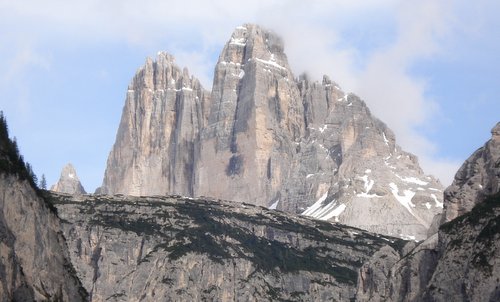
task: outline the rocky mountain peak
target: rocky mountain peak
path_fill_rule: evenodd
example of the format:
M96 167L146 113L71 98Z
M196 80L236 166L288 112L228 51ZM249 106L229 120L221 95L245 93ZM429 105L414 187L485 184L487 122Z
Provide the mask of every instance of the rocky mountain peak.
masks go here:
M445 198L446 202L442 219L442 223L449 221L470 211L476 205L482 202L488 196L500 192L500 123L497 123L491 130L492 136L490 140L482 147L475 151L465 162L460 168L456 174L452 185L445 190Z
M63 168L61 172L60 178L56 184L52 186L50 190L53 191L63 193L80 195L78 194L86 194L86 193L78 177L76 170L72 164L68 162Z
M161 52L155 61L148 59L135 76L130 86L116 141L109 158L102 193L121 193L134 195L179 194L190 196L206 196L255 204L324 220L336 221L376 232L408 238L423 239L434 215L442 211L442 187L433 177L424 175L415 156L402 150L397 144L393 132L382 122L372 115L365 102L354 94L345 92L326 75L321 81L312 81L306 76L294 77L287 60L282 39L276 34L257 25L247 24L236 28L224 47L215 68L213 84L211 93L204 91L195 79L175 65L172 57Z
M491 131L492 135L492 141L499 142L500 140L500 122L496 124Z
M199 132L205 125L205 115L203 106L209 96L205 91L197 78L190 76L186 67L182 69L176 65L174 57L166 52L159 52L155 60L148 58L143 66L139 68L128 87L125 104L115 143L108 159L107 167L100 193L109 194L121 193L135 195L162 195L168 192L189 195L193 195L193 165L195 161L196 152L193 142L199 140Z

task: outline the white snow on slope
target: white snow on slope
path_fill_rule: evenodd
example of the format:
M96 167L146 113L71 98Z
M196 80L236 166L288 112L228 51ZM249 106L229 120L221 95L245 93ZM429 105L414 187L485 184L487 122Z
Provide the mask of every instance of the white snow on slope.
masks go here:
M402 177L397 174L395 174L396 176L404 182L410 183L414 183L415 184L424 186L428 184L428 182L426 182L414 177Z
M312 216L312 214L320 208L324 200L326 200L328 193L329 192L325 192L316 202L305 210L301 215Z
M345 210L346 206L345 204L341 204L329 213L319 218L319 219L324 220L328 220L334 217L335 217L335 219L338 223L338 216Z
M255 60L259 62L263 63L267 65L272 66L277 68L286 70L286 68L278 64L273 60L270 60L268 61L257 58Z
M439 201L435 194L431 194L431 196L434 200L437 208L438 207L443 208L443 203Z
M279 199L271 205L270 204L269 209L275 210L276 209L278 205L280 200Z
M386 137L385 132L383 132L383 138L386 145L388 145L389 142L387 138Z
M375 183L374 180L368 178L368 175L364 175L363 177L358 177L364 181L364 188L365 192L361 193L358 193L357 196L360 197L370 198L379 197L375 194L369 194L370 191Z
M404 195L403 196L399 195L399 190L396 184L394 183L390 183L389 185L391 189L391 191L393 195L409 212L413 214L412 210L411 208L416 206L411 202L411 200L416 193L410 190L405 190L403 191Z

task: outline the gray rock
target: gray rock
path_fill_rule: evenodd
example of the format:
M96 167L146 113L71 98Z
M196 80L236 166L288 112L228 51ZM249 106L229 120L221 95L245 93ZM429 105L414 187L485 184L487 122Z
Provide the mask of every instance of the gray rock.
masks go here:
M52 195L51 199L64 223L64 234L68 240L71 259L86 289L91 293L91 301L277 301L350 301L355 298L358 268L377 250L387 244L397 251L403 240L373 234L362 230L325 222L312 220L248 204L206 199L181 198L177 196L149 197Z
M483 201L485 197L500 192L500 123L497 123L495 127L491 130L492 137L484 146L480 148L469 157L461 167L456 174L452 184L445 192L446 203L442 219L442 223L449 221L471 210L474 206Z
M223 50L215 68L212 94L207 93L196 80L175 66L172 56L160 52L155 62L150 59L137 73L129 87L127 98L115 144L110 154L102 187L99 193L136 195L177 194L188 196L206 196L255 204L323 220L336 221L375 232L417 240L425 239L434 216L442 211L442 185L433 177L424 175L415 156L404 151L397 145L393 132L382 122L372 115L364 102L355 95L343 92L337 84L325 76L321 82L312 82L305 76L295 78L289 66L282 41L277 35L256 25L248 24L237 28Z
M156 195L170 193L193 195L195 181L193 168L198 156L199 131L204 127L204 105L208 96L196 78L190 76L187 69L182 70L175 65L173 56L161 51L155 61L148 58L144 66L137 72L128 88L126 100L115 143L108 159L103 184L99 192L105 194Z
M86 194L86 193L79 179L75 169L71 163L68 163L62 170L60 178L56 184L52 186L50 190L55 192L71 194Z
M62 234L59 219L47 206L44 201L30 186L27 181L20 181L17 176L0 173L0 227L0 301L86 301L86 292L74 272L67 250L65 238Z
M456 174L453 184L445 191L445 211L442 218L436 214L430 232L435 234L414 248L408 244L400 257L386 248L374 254L373 258L363 266L360 276L370 275L359 282L357 297L359 301L498 301L500 297L500 261L500 194L498 188L500 174L498 169L500 148L499 124L492 130L492 138L469 158ZM440 226L437 233L439 221L448 221Z

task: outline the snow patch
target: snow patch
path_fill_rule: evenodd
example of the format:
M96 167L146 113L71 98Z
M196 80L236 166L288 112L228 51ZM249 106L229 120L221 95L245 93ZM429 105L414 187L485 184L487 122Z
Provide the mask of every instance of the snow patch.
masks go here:
M258 58L254 59L257 61L273 67L280 69L286 70L286 68L276 63L272 54L271 59L272 60L263 60Z
M243 78L245 74L244 70L241 70L238 76L241 80Z
M68 176L69 178L74 179L75 177L76 176L72 173L69 173Z
M306 180L307 179L313 176L315 174L309 174L306 176Z
M418 242L418 240L416 240L416 237L412 235L407 235L401 234L399 235L401 239L408 240L412 240L416 242Z
M431 204L428 202L426 202L425 205L427 209L430 209L431 208Z
M335 221L338 222L338 216L346 209L346 205L345 204L341 204L329 213L325 215L320 218L322 220L328 220L334 217L335 217Z
M443 207L443 203L439 201L435 194L431 194L431 197L434 199L436 207L444 208Z
M305 210L301 215L312 216L313 213L320 208L324 200L326 200L327 196L328 196L328 192L325 192L316 202Z
M246 46L246 39L244 38L231 38L231 40L229 44L240 46Z
M324 126L319 128L319 130L322 134L327 128L327 125L325 124Z
M394 183L390 183L389 185L391 189L391 191L393 195L409 212L413 214L411 207L412 208L416 206L411 202L411 200L414 196L416 193L410 190L405 190L403 191L404 195L403 196L399 195L399 190L396 184Z
M368 194L372 188L374 184L374 180L368 178L368 175L364 175L363 177L358 177L364 181L364 188L365 192L357 194L358 197L363 197L368 198L379 197L375 194Z
M383 138L386 145L389 145L388 142L389 144L389 141L386 137L385 132L383 132Z
M278 200L274 202L274 203L269 206L269 209L275 210L276 209L278 205L280 200L278 198Z
M365 172L367 174L371 173L373 171L370 169L366 169Z
M422 185L424 186L428 184L428 182L423 181L415 177L402 177L397 174L395 174L396 176L404 182L417 184L418 185Z

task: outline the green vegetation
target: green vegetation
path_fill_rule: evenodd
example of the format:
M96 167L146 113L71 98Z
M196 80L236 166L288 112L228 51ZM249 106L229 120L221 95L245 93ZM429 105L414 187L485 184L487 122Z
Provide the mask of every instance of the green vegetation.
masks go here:
M16 139L10 139L8 131L8 125L3 113L0 110L0 173L13 174L18 176L20 180L27 180L34 189L38 190L37 183L37 179L35 173L34 173L30 164L25 162L23 156L20 154Z
M494 221L498 221L498 215L495 215L495 212L500 210L500 193L496 194L488 197L482 202L476 205L471 211L448 222L440 226L440 230L446 233L457 232L465 224L469 224L474 225L478 224L481 220L485 220L493 218ZM483 237L490 238L491 235L496 234L500 232L500 227L497 223L493 222L492 224L488 223L489 226L484 229L481 233L479 237Z
M476 268L479 268L485 272L491 274L492 272L492 266L489 262L489 259L492 259L495 248L494 243L498 241L498 237L500 233L500 192L486 198L483 202L476 205L470 212L458 217L453 220L442 225L439 229L450 237L449 246L452 248L461 248L465 244L473 244L476 248L472 249L471 262ZM463 231L467 229L471 230L471 236L465 237Z

